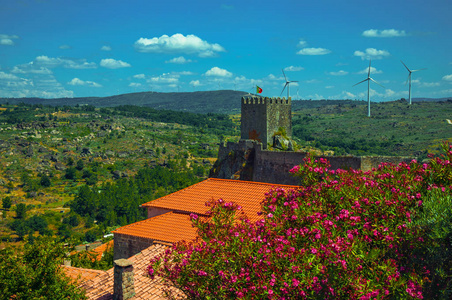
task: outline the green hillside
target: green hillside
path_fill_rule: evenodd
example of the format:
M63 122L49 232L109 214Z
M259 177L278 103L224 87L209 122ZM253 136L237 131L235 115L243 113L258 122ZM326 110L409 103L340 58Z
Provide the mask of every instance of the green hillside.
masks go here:
M438 149L440 142L447 140L452 141L452 125L445 120L452 119L452 101L434 102L415 102L411 106L402 100L383 103L371 103L371 118L367 117L367 105L344 104L328 105L320 107L295 110L293 120L293 134L296 140L303 146L310 146L324 150L331 150L337 155L349 154L360 155L382 155L417 156L424 159L428 151L434 152Z

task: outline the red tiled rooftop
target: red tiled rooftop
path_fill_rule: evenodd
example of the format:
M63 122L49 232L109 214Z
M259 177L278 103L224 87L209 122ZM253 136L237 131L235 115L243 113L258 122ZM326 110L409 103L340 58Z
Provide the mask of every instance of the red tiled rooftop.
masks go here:
M151 258L162 253L167 249L167 245L155 244L128 259L133 262L134 274L134 278L135 296L131 299L135 300L148 299L164 299L162 279L158 277L152 280L147 275L147 267L149 264ZM113 268L90 280L85 281L81 286L86 292L86 296L91 300L108 300L113 299L114 269ZM180 292L179 292L180 298L184 295Z
M71 266L62 265L63 270L66 275L67 276L73 280L81 284L82 283L88 280L94 279L96 277L100 275L102 275L106 273L106 271L89 269L73 267Z
M260 204L265 198L265 194L273 188L296 189L298 186L274 184L235 180L210 178L176 192L149 202L142 204L142 207L151 207L162 208L174 211L192 212L199 214L203 214L209 209L205 205L206 202L213 199L215 200L222 199L228 202L234 202L241 206L249 219L253 221L259 219L257 213L262 209Z
M110 240L109 242L105 243L94 249L91 251L94 252L96 255L96 260L99 261L100 261L105 251L106 251L112 248L114 244L114 240Z
M151 239L155 241L160 241L170 243L174 243L183 240L189 241L194 239L197 235L196 230L192 225L189 215L170 212L158 216L121 227L112 232L115 234L120 234L134 236Z

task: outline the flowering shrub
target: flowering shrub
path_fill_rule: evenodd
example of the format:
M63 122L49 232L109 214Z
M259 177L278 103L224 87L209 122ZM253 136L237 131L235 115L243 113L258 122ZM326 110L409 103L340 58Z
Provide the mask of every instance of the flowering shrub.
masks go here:
M423 299L426 294L440 296L450 283L450 268L442 268L446 274L438 275L435 269L438 261L428 256L429 248L437 237L431 234L432 224L424 221L432 212L423 212L427 202L451 198L452 147L445 144L446 156L433 159L429 164L420 164L414 161L397 165L381 164L378 168L368 172L339 170L330 170L327 160L307 157L302 165L294 167L290 172L302 179L302 185L296 190L276 189L268 193L262 203L261 221L251 223L236 204L220 200L207 203L211 217L207 219L191 215L194 226L198 228L199 237L195 242L177 244L163 255L152 260L148 270L152 276L159 275L194 299L383 299ZM444 245L444 235L439 244Z

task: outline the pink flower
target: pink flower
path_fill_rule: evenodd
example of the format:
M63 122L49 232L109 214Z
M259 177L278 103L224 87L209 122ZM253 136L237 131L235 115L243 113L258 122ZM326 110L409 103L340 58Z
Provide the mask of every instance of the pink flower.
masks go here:
M295 166L290 170L288 171L293 174L294 174L299 172L300 168L300 167L301 166L297 165Z

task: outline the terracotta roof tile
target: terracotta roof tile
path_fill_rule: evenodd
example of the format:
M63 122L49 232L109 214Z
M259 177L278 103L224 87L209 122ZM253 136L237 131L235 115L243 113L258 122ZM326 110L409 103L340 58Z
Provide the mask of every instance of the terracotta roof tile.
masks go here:
M67 276L80 284L81 284L86 281L93 279L99 275L103 275L106 271L81 268L80 268L69 266L62 265L61 267L62 267L64 272Z
M206 202L213 199L218 200L220 198L228 202L234 202L242 206L244 211L249 219L253 221L260 219L257 214L261 209L260 203L265 199L265 193L274 188L296 189L298 186L265 183L235 180L210 178L176 192L149 202L142 204L143 207L155 207L168 209L174 211L192 212L199 214L203 214L209 209L205 205Z
M194 239L197 235L196 231L197 229L192 226L189 215L170 212L158 216L121 227L112 232L115 234L121 234L125 235L136 236L169 243L174 243L183 240L189 241Z
M148 299L164 299L162 279L158 277L152 280L147 275L147 267L151 258L164 252L168 246L159 244L155 244L128 259L133 262L134 272L134 278L135 296L131 299L135 300ZM80 286L85 289L87 298L93 300L108 300L113 299L113 290L114 278L113 276L114 268L107 270L103 274L85 282ZM184 295L179 291L180 299ZM178 292L175 288L174 291Z
M108 242L103 244L96 248L90 251L93 252L96 254L96 260L99 261L100 261L105 251L112 248L114 244L114 240L112 240Z

